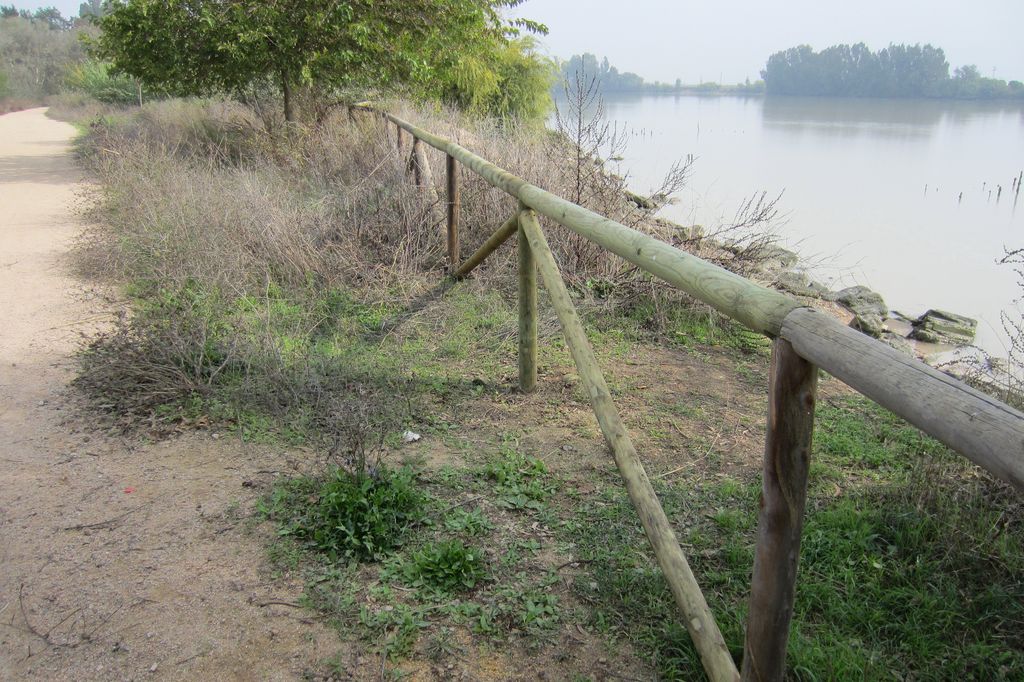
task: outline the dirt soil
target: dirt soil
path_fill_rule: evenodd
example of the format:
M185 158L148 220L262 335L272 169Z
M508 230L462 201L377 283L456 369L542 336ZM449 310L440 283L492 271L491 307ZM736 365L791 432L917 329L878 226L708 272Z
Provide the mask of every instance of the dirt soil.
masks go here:
M286 605L300 599L301 585L268 579L261 531L246 521L260 489L289 464L283 453L238 442L214 432L199 432L156 443L127 441L90 426L66 387L74 374L71 358L84 333L97 329L113 308L101 291L72 277L65 257L80 229L74 208L86 190L70 152L74 127L47 118L42 108L0 116L0 476L0 680L126 680L153 679L286 680L316 677L325 658L350 655L335 633L313 619L312 612ZM379 660L365 663L379 672ZM359 668L355 657L347 668Z

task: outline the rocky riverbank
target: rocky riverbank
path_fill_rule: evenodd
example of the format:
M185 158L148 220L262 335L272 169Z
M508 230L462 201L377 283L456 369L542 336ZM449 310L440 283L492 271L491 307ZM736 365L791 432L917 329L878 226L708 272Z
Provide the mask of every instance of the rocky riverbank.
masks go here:
M799 268L799 257L796 253L772 246L777 253L765 261L761 269L768 284L800 298L833 303L841 309L836 311L855 329L880 340L900 351L917 357L932 364L943 361L952 351L973 344L977 333L977 320L957 313L936 309L929 309L919 316L913 317L889 309L881 295L865 286L854 286L835 291L816 281Z

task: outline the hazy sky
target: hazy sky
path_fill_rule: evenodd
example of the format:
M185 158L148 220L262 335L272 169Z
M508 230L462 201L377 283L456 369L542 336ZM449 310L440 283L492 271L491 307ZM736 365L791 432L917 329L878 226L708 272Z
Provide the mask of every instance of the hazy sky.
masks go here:
M892 43L930 43L945 50L951 69L963 64L976 63L983 75L991 76L994 66L998 78L1024 80L1024 0L647 0L528 0L518 11L520 15L546 23L551 33L543 39L551 55L565 58L584 51L607 57L621 71L634 71L649 80L696 82L702 79L737 83L747 77L755 80L770 53L805 43L819 50L832 44L864 42L875 51Z
M649 80L697 82L702 79L729 82L755 79L770 53L806 42L818 50L836 43L866 42L875 51L892 43L930 43L945 50L951 68L968 63L976 64L984 75L1008 79L1024 80L1024 0L615 0L529 0L518 10L522 15L546 23L552 32L544 40L551 55L566 58L576 53L591 52L607 58L621 70L634 71ZM80 0L51 0L47 2L14 2L19 7L57 6L65 15L77 14Z

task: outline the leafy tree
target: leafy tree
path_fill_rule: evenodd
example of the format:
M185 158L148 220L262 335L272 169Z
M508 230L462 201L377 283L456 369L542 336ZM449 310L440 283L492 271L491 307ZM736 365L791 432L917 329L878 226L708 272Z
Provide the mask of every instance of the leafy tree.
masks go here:
M64 82L69 89L82 92L101 102L120 104L130 104L140 102L142 96L138 84L132 79L122 75L110 75L108 64L91 60L71 66Z
M68 30L74 25L74 21L70 18L64 18L60 11L56 8L51 6L38 9L33 13L25 9L19 9L12 5L0 5L0 18L19 18L40 21L44 23L52 29L57 30Z
M94 17L101 17L106 13L108 3L104 0L89 0L86 2L81 2L79 10L79 17L84 19Z
M536 121L542 120L552 107L550 89L555 79L555 68L551 61L539 55L533 37L528 36L506 42L485 56L485 61L462 60L451 72L452 76L443 96L448 100L467 110L504 118L519 118Z
M952 80L949 75L949 66L942 49L931 46L893 44L875 53L861 43L854 45L835 45L817 53L807 44L770 55L762 75L770 94L807 95L906 97L997 97L1014 96L1015 91L1004 82L981 77L976 67L966 66L956 69Z
M18 97L38 99L61 91L66 70L83 59L83 50L78 39L81 29L71 30L54 30L46 19L27 18L19 13L14 14L6 13L0 20L0 69L7 74L10 94Z
M63 17L60 11L56 8L51 6L37 9L36 12L32 15L34 19L44 22L53 30L67 30L71 28L74 23L72 19Z
M520 29L540 32L544 27L528 20L505 21L500 11L521 4L524 0L405 0L396 3L371 0L113 0L106 15L96 20L103 32L94 45L96 56L112 63L116 71L135 77L149 85L182 95L241 90L272 79L280 89L286 120L295 120L293 94L298 87L312 87L321 93L402 85L422 90L450 85L457 77L452 73L461 60L487 65L485 56L509 41Z
M574 82L578 74L584 74L595 79L601 90L606 92L642 90L653 84L647 84L641 76L631 72L619 72L617 68L611 65L606 57L599 63L595 55L588 53L581 55L574 55L562 65L562 80L570 83Z

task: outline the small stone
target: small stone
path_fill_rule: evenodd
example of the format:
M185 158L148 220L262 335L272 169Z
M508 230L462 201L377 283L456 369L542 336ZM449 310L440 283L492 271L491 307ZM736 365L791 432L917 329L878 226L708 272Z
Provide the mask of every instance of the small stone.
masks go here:
M159 664L155 663L150 666L149 671L150 673L154 673L158 670L158 665Z
M765 274L771 275L790 270L799 262L799 256L793 252L774 245L766 246L757 246L750 248L738 248L733 251L738 255L748 257L757 262L758 269Z
M810 278L806 273L795 271L786 271L779 274L776 278L774 286L778 289L800 296L812 298L824 298L829 292L828 288L824 285Z
M864 286L852 286L844 289L836 293L834 300L847 308L856 315L875 315L883 319L888 316L888 309L883 299L879 294Z
M851 321L849 326L869 336L876 338L880 338L887 329L881 316L870 314L856 315Z
M890 331L886 331L881 336L879 340L900 352L908 356L917 357L913 345L904 337Z
M977 329L978 320L946 311L931 309L914 321L910 338L930 343L954 345L968 345L974 342Z

